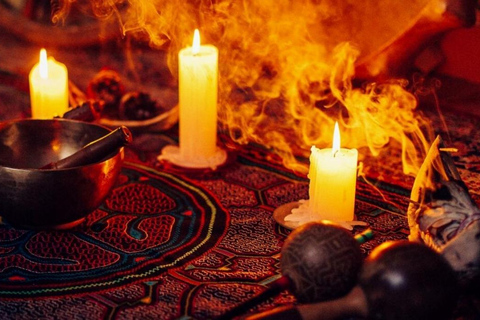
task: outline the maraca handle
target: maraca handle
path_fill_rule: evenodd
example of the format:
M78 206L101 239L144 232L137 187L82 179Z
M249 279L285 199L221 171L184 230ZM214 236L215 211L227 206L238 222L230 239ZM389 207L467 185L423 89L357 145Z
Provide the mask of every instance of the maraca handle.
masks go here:
M272 310L257 314L247 318L247 320L280 320L284 319L295 320L319 320L317 319L328 320L343 319L352 316L359 316L366 317L368 312L366 299L363 291L359 286L355 286L346 296L333 300L309 304L294 306L280 307Z
M275 296L284 290L289 289L291 285L291 281L287 276L283 276L270 284L269 288L258 295L244 302L229 310L215 320L228 320L240 315L262 302L263 302L270 298Z
M293 306L286 306L280 307L254 315L246 318L246 320L280 320L284 319L293 320L304 320L297 307Z

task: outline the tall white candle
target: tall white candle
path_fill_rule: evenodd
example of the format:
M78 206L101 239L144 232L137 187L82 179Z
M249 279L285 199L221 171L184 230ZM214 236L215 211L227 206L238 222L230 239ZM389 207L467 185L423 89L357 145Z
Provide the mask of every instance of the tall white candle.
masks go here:
M179 53L179 142L180 154L183 160L195 162L195 159L202 158L208 158L214 156L216 152L217 126L217 97L218 75L218 51L216 47L212 45L200 45L200 38L198 30L195 30L193 43L192 47L182 49Z
M355 192L356 186L358 153L356 149L350 149L340 148L340 136L338 126L336 122L334 131L333 148L319 149L314 146L311 147L310 167L308 176L310 180L309 189L309 208L314 215L316 220L353 221L354 217Z
M52 57L47 58L46 50L41 48L40 55L40 61L32 69L29 75L31 109L33 118L47 119L57 116L62 116L68 109L68 72L65 65L58 62Z

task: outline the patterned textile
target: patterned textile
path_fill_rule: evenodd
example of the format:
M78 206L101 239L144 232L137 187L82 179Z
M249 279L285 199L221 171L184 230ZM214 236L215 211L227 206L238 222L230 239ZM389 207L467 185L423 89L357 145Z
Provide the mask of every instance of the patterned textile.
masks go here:
M0 319L170 319L181 318L210 319L258 293L280 276L279 261L282 245L290 231L278 225L272 218L273 211L280 205L308 197L308 180L304 175L285 169L274 155L260 147L250 146L231 152L227 164L213 172L184 170L155 161L161 146L172 139L170 134L148 133L137 137L134 145L126 150L126 159L122 174L114 190L101 207L87 217L85 222L69 231L38 231L17 229L5 223L0 225ZM367 222L375 237L361 246L364 255L383 241L406 239L409 232L405 214L413 178L402 176L400 163L393 148L374 159L365 158L367 176L357 181L356 218ZM456 160L475 198L480 196L478 155L479 133L473 119L450 117L452 144L460 150ZM263 303L250 312L256 312L295 302L294 297L287 291ZM356 227L353 233L361 232L365 227Z

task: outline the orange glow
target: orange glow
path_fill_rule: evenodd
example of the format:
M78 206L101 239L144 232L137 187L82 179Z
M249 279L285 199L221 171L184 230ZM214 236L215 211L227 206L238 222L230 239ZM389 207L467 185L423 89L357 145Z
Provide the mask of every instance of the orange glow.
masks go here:
M41 48L43 49L40 50L39 69L39 73L41 78L44 79L48 79L48 66L46 49Z
M342 145L346 148L367 148L375 157L392 144L401 145L404 174L415 175L430 144L427 134L429 122L416 112L417 104L415 96L406 90L407 81L395 79L384 83L353 84L356 66L375 54L404 32L419 15L428 8L437 17L445 10L441 5L443 0L412 0L407 7L402 1L391 0L363 2L350 0L345 1L277 0L216 0L183 1L131 0L121 20L123 32L148 36L152 47L161 47L168 43L168 66L174 76L178 76L178 52L191 44L191 30L198 26L202 29L202 42L215 45L219 50L218 117L220 130L238 144L257 143L277 152L281 156L284 165L299 172L307 173L308 167L297 158L307 157L312 144L322 149L331 145L331 127L337 120L342 133ZM95 1L99 12L116 11L116 5L124 0ZM378 59L372 74L376 74L384 68L385 61Z
M195 29L194 34L192 48L192 53L195 55L199 53L200 49L200 37L199 30L197 29Z

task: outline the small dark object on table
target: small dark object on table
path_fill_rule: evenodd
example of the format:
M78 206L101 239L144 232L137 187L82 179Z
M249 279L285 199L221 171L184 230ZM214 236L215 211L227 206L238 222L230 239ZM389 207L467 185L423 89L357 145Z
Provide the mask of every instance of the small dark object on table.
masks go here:
M89 83L87 89L87 97L94 100L101 100L105 105L104 112L108 115L115 115L118 111L118 106L120 102L121 98L125 93L125 89L120 76L116 71L108 69L101 69Z
M102 116L109 119L128 120L132 120L139 121L151 119L165 111L163 106L149 95L151 94L140 91L131 91L127 92L122 82L119 74L115 71L106 69L102 69L90 82L87 88L87 97L103 103L104 107L102 112Z
M160 114L163 108L158 102L152 99L148 93L135 91L126 93L121 99L120 104L118 108L118 115L119 119L126 120L143 120L150 119Z
M103 110L104 106L103 100L89 100L84 102L80 105L73 108L66 112L61 118L81 121L92 122L99 119Z

